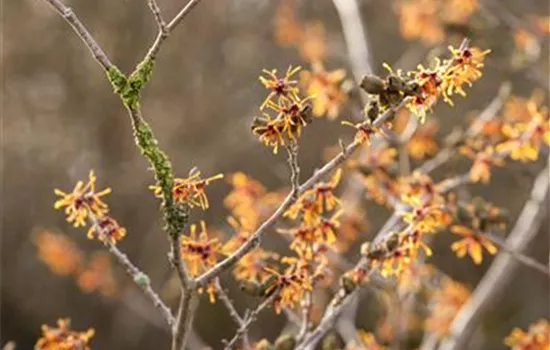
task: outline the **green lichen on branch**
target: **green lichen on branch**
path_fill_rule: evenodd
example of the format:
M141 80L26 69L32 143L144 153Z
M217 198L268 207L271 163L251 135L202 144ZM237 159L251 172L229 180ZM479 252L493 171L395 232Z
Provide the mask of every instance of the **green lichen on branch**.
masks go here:
M164 215L165 227L165 231L171 236L175 236L183 232L188 221L189 212L189 208L186 206L175 205L172 194L173 182L173 173L171 164L165 153L159 148L158 143L149 125L144 120L140 119L134 123L134 131L136 142L142 153L148 160L152 166L157 184L162 189L162 207Z
M137 108L139 106L141 90L142 90L150 79L151 78L154 65L154 61L150 58L146 58L137 65L135 70L127 77L115 66L111 66L107 71L107 75L113 87L114 91L121 99L125 106L131 109Z

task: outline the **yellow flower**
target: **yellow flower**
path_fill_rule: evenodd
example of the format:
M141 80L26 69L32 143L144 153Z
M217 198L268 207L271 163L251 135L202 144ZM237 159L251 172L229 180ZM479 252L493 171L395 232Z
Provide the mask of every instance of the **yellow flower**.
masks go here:
M347 95L341 88L341 84L346 75L345 70L341 69L329 72L326 71L322 63L318 62L312 64L312 71L301 71L300 82L305 88L307 95L313 96L313 114L319 117L327 114L329 119L334 119L338 117L339 109L347 101Z
M34 349L41 350L72 350L77 349L86 350L90 350L89 342L96 332L91 328L86 331L77 331L70 329L70 319L59 319L57 322L58 327L56 328L50 327L46 325L42 325L42 337L37 342Z
M298 81L292 79L292 77L302 68L298 66L293 68L290 65L284 76L279 78L277 75L277 69L272 69L271 71L263 69L263 73L267 76L260 76L259 80L269 92L269 93L259 109L264 109L269 102L273 102L273 98L276 105L281 100L286 100L295 101L299 100L298 94L299 90L297 86Z
M110 188L105 189L96 193L95 186L96 178L92 169L89 174L89 180L86 185L81 181L78 182L72 192L66 193L58 189L54 190L55 194L63 198L57 200L54 205L55 210L65 207L65 212L67 216L67 221L77 227L86 225L86 220L90 214L94 216L102 216L108 212L108 206L100 199L111 192Z
M201 172L195 168L193 168L190 173L188 178L175 178L172 191L174 200L178 203L189 205L191 207L198 207L204 210L210 206L205 191L205 187L213 181L223 178L223 174L218 174L205 179L201 178ZM162 196L162 189L159 185L154 185L149 187L154 193L156 197L161 198Z
M470 228L459 225L454 225L450 228L452 233L463 236L464 238L451 244L451 250L454 251L457 257L461 258L468 254L472 259L475 264L481 264L483 256L483 247L489 254L494 255L497 253L498 249L492 242L480 235Z

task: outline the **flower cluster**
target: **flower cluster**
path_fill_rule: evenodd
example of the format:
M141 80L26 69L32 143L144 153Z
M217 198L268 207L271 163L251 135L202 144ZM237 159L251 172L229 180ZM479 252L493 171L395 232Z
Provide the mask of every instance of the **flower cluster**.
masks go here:
M541 98L539 94L535 93L528 99L512 96L506 103L501 117L478 123L479 132L472 137L464 141L460 147L460 152L472 160L473 162L470 172L470 177L473 182L482 182L486 183L490 180L492 168L496 166L501 167L505 165L505 157L524 162L537 160L539 156L541 147L550 145L550 120L548 108L541 106Z
M416 115L423 123L427 113L433 106L440 97L449 104L453 105L451 98L452 95L457 94L465 96L464 85L470 85L482 76L481 68L484 66L483 62L485 57L491 50L482 51L477 48L462 48L456 49L452 47L448 47L453 57L444 60L436 59L433 68L427 68L419 65L417 70L411 71L408 75L415 87L415 93L406 107Z
M108 205L100 198L111 192L110 188L97 192L95 189L96 178L92 169L89 174L89 181L85 184L81 181L78 182L72 192L66 193L58 189L54 190L55 194L62 197L54 203L55 209L65 208L65 212L67 216L67 221L71 223L76 227L85 226L88 219L91 223L91 226L88 231L88 239L96 238L107 245L107 243L114 244L121 239L127 234L125 228L119 225L118 222L107 214L109 210Z
M529 328L526 332L518 328L514 328L510 334L505 339L504 343L513 350L526 350L530 349L537 350L546 350L550 348L550 323L546 319L541 319L529 326Z
M308 101L311 98L301 98L299 95L298 81L292 80L292 76L299 71L300 67L289 67L284 76L279 78L276 74L276 70L264 70L265 76L260 76L260 80L269 93L262 105L260 110L264 110L263 117L258 117L254 118L251 129L253 133L259 137L259 140L267 146L273 148L273 152L277 153L279 146L285 145L289 142L295 142L300 135L302 128L311 122L311 107Z
M86 331L75 331L70 328L70 319L59 319L57 322L57 328L44 325L42 327L42 336L35 345L35 349L40 350L72 350L77 349L88 350L90 349L89 342L96 332L91 328Z
M178 203L187 205L191 207L198 207L205 210L210 206L205 191L205 187L213 181L223 178L223 174L218 174L208 178L201 178L201 173L198 169L194 168L190 171L188 178L175 178L172 192L174 200ZM149 187L159 199L162 197L162 187L155 185Z

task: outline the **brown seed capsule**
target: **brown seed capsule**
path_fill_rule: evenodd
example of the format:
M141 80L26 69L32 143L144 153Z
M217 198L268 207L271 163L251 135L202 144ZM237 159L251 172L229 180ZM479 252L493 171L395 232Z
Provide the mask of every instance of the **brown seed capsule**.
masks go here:
M373 100L369 102L369 103L366 107L366 113L367 119L371 121L372 122L374 122L379 115L380 113L380 108L378 102L379 101Z
M365 74L362 78L360 83L360 87L368 93L371 94L378 95L384 92L386 88L386 84L385 83L382 79L377 76L368 74Z
M387 90L393 92L402 92L406 87L406 85L402 78L399 77L395 75L389 75L387 78Z
M388 252L391 252L395 250L395 248L397 248L399 241L399 236L398 234L394 232L388 237L385 243L386 247Z

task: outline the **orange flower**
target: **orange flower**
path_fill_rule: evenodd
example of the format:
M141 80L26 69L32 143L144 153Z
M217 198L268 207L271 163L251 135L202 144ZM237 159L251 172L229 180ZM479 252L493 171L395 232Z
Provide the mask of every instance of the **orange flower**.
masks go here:
M88 231L87 235L88 239L92 239L96 238L103 243L110 242L112 245L126 236L126 229L119 224L115 219L109 216L104 216L92 219L92 224Z
M463 239L455 242L451 245L451 250L460 258L464 257L468 253L476 265L477 264L481 264L483 256L482 257L483 247L490 255L495 255L498 250L496 246L490 241L481 235L476 233L473 229L459 225L454 225L450 228L452 233L463 236Z
M546 350L550 349L550 325L548 321L544 319L541 319L529 326L528 332L526 332L518 328L514 328L510 334L505 339L504 343L513 350Z
M434 137L440 127L436 121L430 121L425 124L420 126L413 135L409 141L406 146L407 150L411 157L417 160L422 160L428 156L432 156L436 154L439 149L437 142Z
M304 30L296 17L295 12L296 2L291 0L280 2L275 17L275 38L277 43L284 46L297 45L302 39Z
M410 211L400 213L404 221L411 226L413 230L418 230L422 232L434 232L435 230L449 221L449 217L441 204L434 204L424 203L417 197L411 196L413 197L406 197L402 198L403 202L412 206Z
M465 155L474 161L470 171L470 177L473 182L482 182L486 183L489 182L491 174L491 167L496 166L503 166L504 162L495 151L494 147L490 146L483 148L483 144L479 143L480 142L469 141L468 144L460 148L461 153Z
M445 36L443 28L438 18L438 9L436 0L420 0L406 1L402 0L397 3L396 10L399 16L400 34L406 39L412 40L417 38L430 45L436 44L442 42Z
M446 336L453 321L456 315L462 306L470 297L470 291L461 284L448 278L444 278L440 288L436 290L432 298L431 307L430 306L431 312L425 323L426 329L442 337Z
M303 29L303 35L300 42L299 46L299 50L300 54L304 60L313 64L322 60L326 55L327 48L325 43L324 28L322 22L318 21L311 23L307 23Z
M318 62L312 64L312 71L301 71L300 82L304 87L307 94L313 97L313 114L319 117L327 114L329 119L334 119L338 117L339 109L347 101L347 95L341 88L341 84L346 74L343 69L327 72L322 63Z
M105 189L96 193L95 188L96 179L93 169L89 173L89 180L86 185L81 181L78 182L72 192L66 193L58 189L54 190L55 194L62 197L62 198L56 201L54 205L55 210L65 207L65 212L67 216L67 221L76 227L85 226L86 220L90 214L97 216L101 216L108 212L108 206L100 199L111 192L110 188Z
M190 172L190 173L188 178L175 178L172 193L173 191L173 197L176 202L188 205L191 207L198 207L204 210L210 206L205 191L205 187L213 181L223 178L223 174L218 174L208 178L202 179L201 176L201 172L194 167ZM159 185L154 185L149 187L154 193L156 197L161 198L162 196L162 189Z
M354 142L361 144L365 144L370 145L370 140L373 135L379 134L384 135L383 131L379 128L374 126L370 120L368 120L358 123L354 123L347 121L342 121L341 124L345 125L350 126L356 129L357 131L354 138Z
M71 274L79 269L82 261L82 252L75 243L67 236L62 234L58 234L44 230L33 235L33 241L38 250L38 258L46 264L54 273L62 276L66 276Z
M198 238L196 236L196 230L197 228L195 224L191 225L189 235L184 235L181 244L181 251L182 257L191 276L196 277L216 264L217 260L217 256L221 251L221 244L217 238L209 238L205 222L200 221L201 231ZM206 286L206 291L209 297L211 303L215 302L215 297L216 289L214 279ZM199 289L199 293L203 293L203 288Z
M303 299L305 291L311 291L312 287L309 279L309 275L303 269L299 269L297 264L293 264L287 268L283 274L282 274L271 268L265 266L265 270L271 274L271 276L267 278L274 281L270 283L265 290L265 295L268 296L276 292L278 293L274 300L274 309L277 314L280 313L283 307L294 307Z
M190 226L190 235L184 235L182 240L181 249L182 258L183 258L192 277L195 277L209 268L215 265L217 260L216 256L220 253L221 245L218 238L210 238L209 239L205 221L200 222L201 231L197 237L196 233L198 227L194 224Z
M261 282L270 275L265 269L268 265L268 260L274 260L279 258L278 254L266 251L261 248L256 248L241 258L236 264L233 274L238 281L246 281Z
M86 350L90 350L89 342L95 333L94 329L91 328L86 331L81 332L70 329L70 319L59 319L57 322L58 328L50 327L46 325L42 325L42 337L37 342L34 349L41 350L72 350L77 349Z
M98 291L105 296L113 296L117 290L117 284L114 276L109 253L101 251L93 254L86 268L80 272L77 281L78 286L84 291L88 293Z

